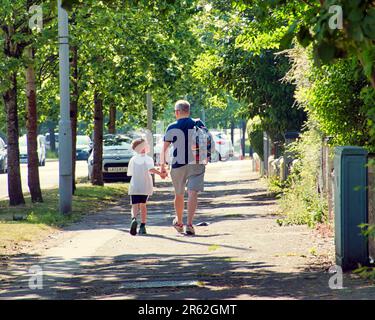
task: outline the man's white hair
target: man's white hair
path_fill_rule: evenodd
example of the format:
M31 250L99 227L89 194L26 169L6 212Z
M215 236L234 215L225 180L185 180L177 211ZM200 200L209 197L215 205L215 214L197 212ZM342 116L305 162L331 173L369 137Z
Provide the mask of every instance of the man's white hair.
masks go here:
M175 110L177 110L183 113L190 113L190 103L188 101L184 100L178 100L175 104Z

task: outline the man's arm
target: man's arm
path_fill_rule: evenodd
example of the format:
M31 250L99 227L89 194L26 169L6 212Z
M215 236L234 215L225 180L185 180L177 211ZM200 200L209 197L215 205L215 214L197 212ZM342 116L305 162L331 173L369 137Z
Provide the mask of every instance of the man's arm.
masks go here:
M164 173L166 172L166 154L170 146L171 142L165 141L164 140L163 149L162 147L160 158L161 172Z

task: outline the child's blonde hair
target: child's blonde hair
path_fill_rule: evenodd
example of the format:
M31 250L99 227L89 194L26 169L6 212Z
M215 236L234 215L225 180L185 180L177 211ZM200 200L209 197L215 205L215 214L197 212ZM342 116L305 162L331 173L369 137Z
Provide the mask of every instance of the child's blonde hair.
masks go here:
M133 150L137 152L139 152L144 145L146 141L142 138L138 138L133 141L131 145Z

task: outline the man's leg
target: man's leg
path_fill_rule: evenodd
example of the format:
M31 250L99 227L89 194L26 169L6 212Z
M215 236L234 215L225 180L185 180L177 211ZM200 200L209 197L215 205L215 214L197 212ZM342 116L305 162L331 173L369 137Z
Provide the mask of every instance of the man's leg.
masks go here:
M188 193L188 205L187 203L188 211L187 224L189 225L193 225L193 220L197 209L198 201L198 193L197 191L189 190Z
M177 224L179 225L183 225L183 220L184 206L185 208L184 201L184 195L186 186L187 176L187 168L186 166L174 169L171 170L171 176L173 184L175 191L175 195L174 204L176 215Z
M189 167L188 186L188 216L187 225L192 227L194 217L197 209L198 203L198 193L204 191L204 183L205 165L192 165Z
M175 208L176 215L178 224L183 224L183 220L184 204L184 194L180 195L179 194L175 194L174 204Z

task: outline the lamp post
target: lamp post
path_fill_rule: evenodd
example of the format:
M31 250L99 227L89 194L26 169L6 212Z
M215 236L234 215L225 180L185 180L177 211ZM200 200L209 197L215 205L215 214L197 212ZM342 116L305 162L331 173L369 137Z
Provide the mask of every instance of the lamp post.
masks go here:
M69 44L68 21L68 14L66 10L61 7L61 0L58 0L58 22L59 44L59 59L60 81L60 110L59 133L59 203L60 213L67 214L72 211L72 136L70 116L70 101L69 78Z
M152 95L150 91L149 90L146 94L147 114L147 124L148 134L150 135L149 140L150 151L149 156L151 156L154 160L154 147L153 128L153 110ZM153 183L155 186L155 176L154 174L152 175Z

